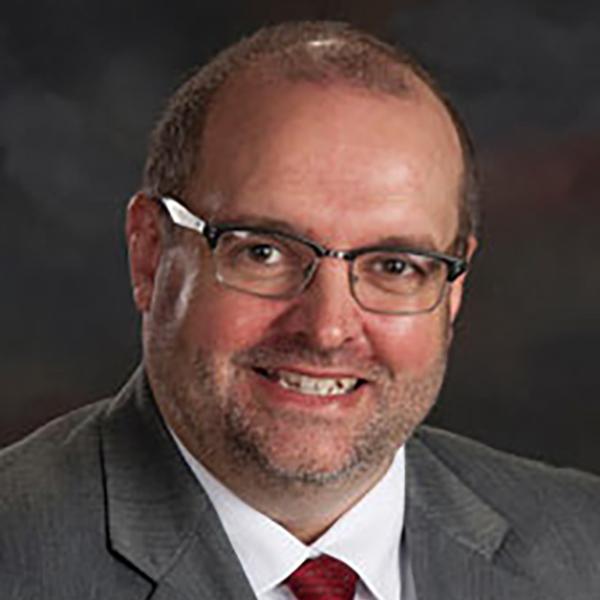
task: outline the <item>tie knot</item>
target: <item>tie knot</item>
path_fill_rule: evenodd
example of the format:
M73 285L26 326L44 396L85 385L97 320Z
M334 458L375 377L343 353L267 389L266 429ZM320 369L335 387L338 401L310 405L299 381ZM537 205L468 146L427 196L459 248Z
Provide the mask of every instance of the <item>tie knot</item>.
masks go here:
M358 576L351 568L344 563L332 557L323 554L320 557L306 561L285 581L298 600L353 600Z

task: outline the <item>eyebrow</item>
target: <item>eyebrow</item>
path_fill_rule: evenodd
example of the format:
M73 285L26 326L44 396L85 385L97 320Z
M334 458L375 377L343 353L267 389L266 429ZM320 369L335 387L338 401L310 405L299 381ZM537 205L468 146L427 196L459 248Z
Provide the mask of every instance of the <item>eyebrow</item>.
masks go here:
M308 231L302 230L286 221L265 216L247 215L243 214L231 219L220 220L214 223L216 226L252 227L284 233L297 237L316 242L321 245L327 245L316 239ZM353 249L382 246L383 247L394 247L419 250L434 251L441 251L434 242L433 237L426 235L396 234L375 239L369 242L353 248Z

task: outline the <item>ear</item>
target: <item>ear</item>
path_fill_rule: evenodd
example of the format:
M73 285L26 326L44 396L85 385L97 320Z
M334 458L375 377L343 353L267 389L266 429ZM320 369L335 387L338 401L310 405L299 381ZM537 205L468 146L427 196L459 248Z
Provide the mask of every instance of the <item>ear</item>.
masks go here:
M162 245L160 205L143 193L139 192L131 198L127 208L126 225L126 234L128 249L130 274L135 305L140 312L146 312L150 308L154 291L154 284L162 250Z
M462 300L465 282L468 271L462 274L458 279L453 282L450 288L449 304L451 324L453 323L458 315ZM465 258L469 264L474 255L478 245L477 239L472 235L468 237Z

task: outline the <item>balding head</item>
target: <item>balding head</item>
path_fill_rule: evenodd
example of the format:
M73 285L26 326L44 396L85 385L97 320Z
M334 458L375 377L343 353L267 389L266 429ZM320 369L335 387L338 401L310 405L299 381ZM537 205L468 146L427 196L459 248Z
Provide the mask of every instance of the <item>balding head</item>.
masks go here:
M383 475L395 453L431 409L442 382L454 320L460 308L465 271L451 271L460 262L456 240L466 239L473 222L464 204L465 140L440 94L412 59L371 37L343 25L326 23L285 25L263 30L220 55L185 83L175 95L155 133L146 171L146 191L133 197L128 213L128 235L135 302L144 315L144 361L155 397L165 419L195 456L244 500L307 541L322 532ZM186 225L160 209L167 204L191 218ZM469 236L464 255L470 259L476 241ZM178 196L158 202L148 196Z
M344 23L328 22L287 23L263 29L223 51L189 78L172 97L152 136L143 182L144 191L150 196L171 195L185 197L190 184L202 166L199 156L209 112L225 93L231 82L242 74L265 86L273 85L280 81L309 82L326 85L341 83L397 96L409 96L414 93L417 79L423 83L441 103L451 118L461 145L463 160L462 183L459 196L459 223L457 239L459 247L463 246L468 236L474 232L478 222L477 178L469 136L455 110L423 67L408 53L385 43Z

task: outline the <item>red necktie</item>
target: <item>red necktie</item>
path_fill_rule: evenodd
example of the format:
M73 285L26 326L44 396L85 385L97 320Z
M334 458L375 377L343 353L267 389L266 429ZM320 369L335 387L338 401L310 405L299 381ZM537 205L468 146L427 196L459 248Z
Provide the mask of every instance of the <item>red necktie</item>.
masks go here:
M285 581L298 600L353 600L358 576L351 568L342 562L329 556L322 555L317 558L305 562Z

